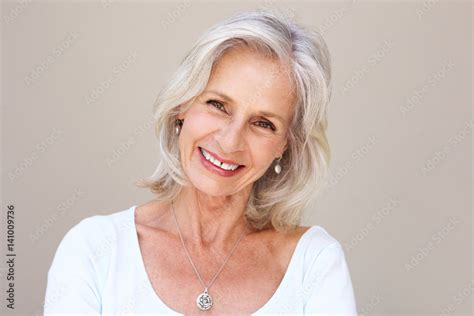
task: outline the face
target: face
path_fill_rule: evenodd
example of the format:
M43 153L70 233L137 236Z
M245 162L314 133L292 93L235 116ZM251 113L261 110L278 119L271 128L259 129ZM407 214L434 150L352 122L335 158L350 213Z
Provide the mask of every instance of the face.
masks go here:
M279 62L252 52L244 47L238 47L227 51L214 66L207 87L186 112L179 116L184 122L179 138L181 161L185 172L192 184L199 190L213 196L230 195L245 189L250 189L254 182L264 175L275 159L281 156L287 147L287 135L294 108L295 98L293 86L287 74L289 69ZM237 170L224 170L234 168L238 166Z

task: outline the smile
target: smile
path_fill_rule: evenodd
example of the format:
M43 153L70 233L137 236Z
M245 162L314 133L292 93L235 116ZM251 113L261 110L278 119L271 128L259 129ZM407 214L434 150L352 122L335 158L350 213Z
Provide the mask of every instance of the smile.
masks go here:
M214 157L214 156L201 147L199 147L199 149L201 153L204 157L205 159L221 169L228 171L233 171L237 169L243 165L223 162Z

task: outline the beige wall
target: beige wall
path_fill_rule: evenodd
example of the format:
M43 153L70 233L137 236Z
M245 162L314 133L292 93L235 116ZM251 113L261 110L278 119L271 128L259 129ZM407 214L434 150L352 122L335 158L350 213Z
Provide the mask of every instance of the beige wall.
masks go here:
M326 191L306 211L303 225L317 224L324 227L344 245L354 287L359 312L368 315L439 315L446 311L453 315L469 315L472 307L472 94L472 4L456 1L360 2L293 2L289 5L271 1L209 4L184 1L166 2L136 1L132 3L104 2L3 2L1 15L2 39L2 149L2 222L1 307L5 313L5 262L6 210L8 205L15 206L16 310L8 314L26 315L41 312L48 269L57 246L67 230L85 217L116 212L151 199L151 193L134 187L132 182L154 171L157 148L150 122L152 105L156 95L197 37L209 26L240 9L267 7L294 17L299 21L323 32L332 54L334 74L334 92L329 114L329 138L332 149L331 181Z

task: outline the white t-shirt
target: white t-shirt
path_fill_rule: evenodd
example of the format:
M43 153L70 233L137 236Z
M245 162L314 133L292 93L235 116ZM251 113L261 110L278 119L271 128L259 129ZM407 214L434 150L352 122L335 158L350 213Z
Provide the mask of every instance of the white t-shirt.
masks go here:
M65 314L105 314L109 315L126 314L155 314L182 315L165 304L155 292L146 272L140 249L135 222L135 205L127 209L108 215L95 215L84 219L70 229L63 238L58 247L48 273L44 310L44 315ZM286 272L279 286L271 298L252 315L278 314L321 315L357 315L353 289L343 250L339 242L321 227L316 225L310 227L299 239ZM209 292L212 297L212 287Z

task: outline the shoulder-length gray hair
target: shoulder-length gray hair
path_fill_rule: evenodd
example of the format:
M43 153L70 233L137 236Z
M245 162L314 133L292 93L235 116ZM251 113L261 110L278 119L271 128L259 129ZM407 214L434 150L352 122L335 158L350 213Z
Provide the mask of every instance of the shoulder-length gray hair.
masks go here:
M160 91L154 106L155 131L159 141L158 165L152 176L135 184L141 187L147 187L156 194L159 201L169 201L176 198L183 186L190 186L180 163L177 137L174 132L176 116L189 108L206 87L212 68L226 50L239 45L244 45L256 52L278 60L290 66L290 76L296 91L296 106L288 134L288 146L280 161L282 172L277 175L270 169L254 183L245 214L245 218L253 228L259 230L274 227L277 231L285 232L293 229L300 223L302 212L309 202L320 190L326 177L330 156L330 150L326 135L327 123L327 108L331 94L331 75L330 56L325 41L319 33L298 25L282 16L263 10L244 11L213 26L202 35L184 59L167 85Z

